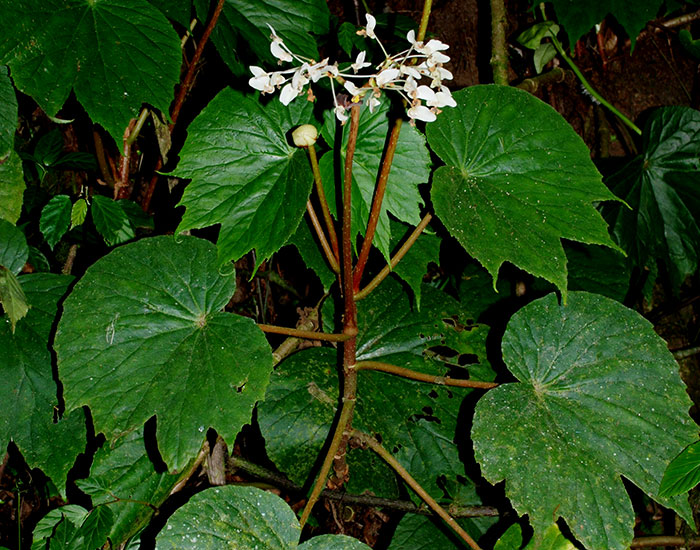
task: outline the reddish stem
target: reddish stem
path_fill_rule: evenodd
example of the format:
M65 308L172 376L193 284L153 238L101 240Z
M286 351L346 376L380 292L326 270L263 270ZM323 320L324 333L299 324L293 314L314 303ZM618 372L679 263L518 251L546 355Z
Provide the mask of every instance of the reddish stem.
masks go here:
M381 167L365 236L355 269L353 280L353 289L355 292L359 290L361 280L368 258L378 222L380 217L382 204L400 132L402 124L402 119L398 118L395 122L390 134L386 152Z

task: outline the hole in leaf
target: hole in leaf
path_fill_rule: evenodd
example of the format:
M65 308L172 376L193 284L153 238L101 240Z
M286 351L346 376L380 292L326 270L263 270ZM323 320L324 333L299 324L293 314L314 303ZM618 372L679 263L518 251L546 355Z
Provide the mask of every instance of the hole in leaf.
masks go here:
M478 356L475 354L460 354L456 362L461 366L473 364L478 364L479 362Z

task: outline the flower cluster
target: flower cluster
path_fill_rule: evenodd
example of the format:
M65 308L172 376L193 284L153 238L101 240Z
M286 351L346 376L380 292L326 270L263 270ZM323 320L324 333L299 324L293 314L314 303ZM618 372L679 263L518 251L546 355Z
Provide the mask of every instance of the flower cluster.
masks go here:
M352 98L353 103L365 100L371 112L379 105L383 90L395 90L407 101L407 114L412 120L434 121L441 107L455 107L456 103L447 87L442 82L452 79L452 73L442 66L451 59L443 52L450 47L438 40L432 39L426 43L416 40L414 30L409 31L406 37L411 46L407 49L390 57L375 34L376 19L371 15L366 14L367 26L357 33L377 41L385 56L384 61L376 66L374 74L357 74L372 64L365 61L366 52L362 51L350 66L352 73L340 72L336 63L332 64L326 59L319 62L294 54L271 27L271 52L278 60L279 64L295 61L300 65L286 70L267 72L257 66L250 67L253 76L249 81L250 86L264 93L272 93L281 88L280 101L286 106L298 96L306 94L309 99L313 99L312 89L304 89L311 82L316 82L323 77L329 77L333 94L336 117L343 123L348 119L347 106L338 102L333 83L340 82ZM429 80L429 86L420 82L425 78Z

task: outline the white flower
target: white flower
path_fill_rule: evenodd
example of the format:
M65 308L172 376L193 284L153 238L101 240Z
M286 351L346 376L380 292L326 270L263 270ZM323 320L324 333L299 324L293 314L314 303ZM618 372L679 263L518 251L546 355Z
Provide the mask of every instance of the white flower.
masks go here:
M375 17L370 14L366 14L366 18L367 24L365 31L366 35L370 38L375 39L377 38L375 34L374 30L376 26L376 21Z
M376 78L376 83L378 87L383 87L387 85L393 81L401 75L399 69L389 68L381 71Z
M327 58L315 64L307 67L309 77L313 82L317 82L320 78L328 73L330 68L328 66L328 58Z
M299 91L294 87L292 83L287 83L282 89L279 98L281 103L286 106L294 99L299 95Z
M417 44L416 43L415 36L415 30L411 29L407 34L406 37L409 42L413 45Z
M356 73L366 67L371 66L371 63L365 61L366 53L363 49L358 55L355 61L351 66L355 74Z
M268 24L268 26L272 32L270 48L272 55L281 61L286 61L290 62L294 60L292 56L287 49L282 40L276 33L273 27Z
M343 123L349 118L344 107L341 105L337 105L334 110L335 115L340 122Z
M408 109L407 113L410 118L420 120L427 122L431 122L436 120L436 114L425 106L420 104L417 104Z
M263 93L273 93L275 90L274 86L271 82L270 74L266 72L261 68L257 66L251 66L250 70L253 75L253 78L249 79L249 85L255 89L259 90Z
M426 100L427 105L430 107L456 107L457 104L448 88L443 86L438 92L434 92L434 98L431 100Z
M450 57L438 51L435 51L428 56L427 61L429 65L436 65L440 63L446 63L450 61Z
M414 66L402 65L399 68L401 75L407 75L412 77L415 79L420 80L422 74Z
M270 74L270 81L271 85L277 87L283 84L286 80L286 78L279 72L275 72Z
M348 80L347 79L344 83L344 85L345 89L354 97L362 93L362 90L355 85L355 84Z
M435 39L430 39L427 44L423 45L422 43L418 42L414 44L415 49L421 53L425 54L427 56L431 56L434 52L443 51L449 49L449 45L445 44L440 41Z

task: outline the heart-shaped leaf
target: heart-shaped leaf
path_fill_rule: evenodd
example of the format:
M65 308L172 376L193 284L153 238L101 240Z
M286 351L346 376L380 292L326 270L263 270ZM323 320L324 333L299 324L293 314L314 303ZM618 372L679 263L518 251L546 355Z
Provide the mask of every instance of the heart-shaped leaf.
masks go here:
M214 245L201 239L185 237L178 241L172 235L141 240L118 248L89 267L65 302L55 341L60 377L64 385L67 411L87 405L91 408L96 430L102 431L111 442L137 428L156 414L159 448L164 459L172 469L179 470L195 455L210 426L231 443L243 425L249 421L255 402L263 397L272 366L271 351L263 334L250 319L222 311L235 290L235 277L232 271L227 274L220 273Z
M13 20L0 47L0 58L4 54L11 68L15 85L38 102L49 115L54 115L60 110L72 89L92 119L103 126L119 144L130 119L135 118L144 102L166 113L173 98L173 90L180 77L181 49L178 35L161 12L145 0L22 0L0 0L0 11Z
M700 256L700 112L686 107L665 107L654 111L644 128L643 153L627 166L608 180L608 184L617 195L625 200L631 209L611 205L606 208L606 216L610 221L618 242L640 266L648 266L659 258L666 262L675 286L680 285L687 276L697 272Z
M72 205L70 197L66 195L56 195L46 204L42 210L39 225L41 231L49 247L53 249L60 239L70 229Z
M308 160L304 151L289 144L286 135L289 130L311 120L312 104L308 102L293 102L288 109L275 98L264 107L258 100L228 89L218 95L189 127L188 138L181 153L176 175L194 180L187 186L180 204L187 208L177 231L222 224L217 243L220 263L238 259L251 250L256 249L258 265L284 245L297 228L305 210L313 179Z
M135 237L135 232L126 214L118 201L99 195L94 195L90 210L92 219L96 229L102 236L105 242L109 246L113 246L127 241Z
M21 211L25 186L23 175L22 161L19 155L12 151L9 156L4 162L0 163L0 219L15 223L19 218Z
M659 484L667 463L685 446L696 438L696 427L687 413L691 404L678 373L678 365L649 322L612 299L581 292L571 292L567 306L560 306L554 293L531 303L511 317L502 344L504 362L520 383L506 384L488 392L477 405L472 432L476 457L486 478L494 483L506 479L506 492L518 513L528 515L539 537L558 515L566 520L572 532L587 548L628 549L633 537L634 513L620 476L624 476L648 494L687 518L691 517L688 505L682 498L659 498Z
M603 185L585 144L569 125L554 109L524 91L509 87L488 85L471 87L453 94L458 106L445 112L426 128L429 145L445 163L433 175L432 199L436 213L453 236L496 278L500 267L505 261L552 282L566 295L566 257L561 242L562 238L587 243L615 247L609 236L605 223L595 208L594 202L616 198Z

